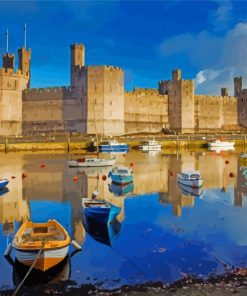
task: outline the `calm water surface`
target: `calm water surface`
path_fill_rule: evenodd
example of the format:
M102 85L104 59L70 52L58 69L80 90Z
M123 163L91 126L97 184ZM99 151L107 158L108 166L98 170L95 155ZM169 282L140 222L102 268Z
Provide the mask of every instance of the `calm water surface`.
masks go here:
M82 251L67 259L47 279L32 273L28 283L64 281L68 279L76 281L78 285L90 283L97 284L103 287L114 288L126 284L133 285L150 281L161 281L169 283L182 278L185 273L206 279L210 274L223 274L226 268L235 267L245 267L247 260L247 179L245 179L245 163L241 162L239 154L234 152L215 153L206 151L198 153L185 152L171 155L158 154L154 155L131 152L125 156L121 154L117 155L117 165L127 165L134 162L134 183L122 188L112 185L108 178L104 181L102 177L108 175L109 169L84 169L68 168L67 161L69 156L60 154L55 155L35 154L0 154L0 178L10 178L9 192L0 192L0 262L1 270L0 285L1 289L14 288L20 281L27 271L15 263L15 251L10 252L13 259L12 265L2 255L23 221L30 219L37 222L42 222L52 218L57 219L69 232L72 238L82 245ZM93 225L85 232L82 219L81 198L91 196L95 188L99 188L100 196L121 207L121 211L114 223L107 228ZM189 192L187 188L179 189L175 175L185 169L199 169L204 179L203 192ZM74 176L80 177L78 182L73 181ZM69 252L70 256L74 250L71 246ZM229 177L232 172L236 177ZM24 171L26 178L21 177ZM41 168L42 162L46 166Z

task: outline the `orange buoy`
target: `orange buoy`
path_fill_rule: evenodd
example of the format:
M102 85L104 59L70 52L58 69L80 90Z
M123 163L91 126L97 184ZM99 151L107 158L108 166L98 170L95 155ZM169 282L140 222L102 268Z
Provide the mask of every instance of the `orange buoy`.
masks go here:
M24 173L22 173L22 178L24 178L28 176Z
M225 164L229 164L230 162L231 161L227 160L226 159Z
M11 176L12 180L13 179L17 178L15 176Z
M235 175L232 171L229 175L229 177L235 177Z
M134 165L133 161L132 163L131 161L130 166L133 167Z
M102 179L104 182L107 178L107 176L105 175L104 176L103 174Z
M47 166L43 163L41 163L40 166L41 168L45 168Z
M79 180L78 176L74 176L73 179L74 182L78 182Z

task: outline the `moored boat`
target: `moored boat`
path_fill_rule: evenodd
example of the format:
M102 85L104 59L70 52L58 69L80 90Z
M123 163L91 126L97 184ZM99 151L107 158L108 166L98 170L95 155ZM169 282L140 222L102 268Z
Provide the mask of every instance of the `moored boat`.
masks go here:
M125 167L116 167L112 169L112 170L108 175L108 177L111 177L113 183L121 185L125 185L131 182L133 182L133 171L131 168Z
M98 147L100 152L127 152L129 149L128 145L125 143L119 143L118 141L114 140L110 141L108 141L100 143Z
M144 151L160 151L161 149L161 144L160 144L155 140L148 140L141 142L141 144L139 146L139 150Z
M8 185L9 181L10 180L4 179L0 179L0 190L2 190Z
M99 167L108 166L112 166L115 164L116 160L115 158L110 159L100 158L79 158L81 159L73 160L69 160L68 163L69 167Z
M189 171L183 171L179 174L177 174L177 179L180 184L192 187L201 187L203 184L203 180L201 176L199 171L193 170Z
M84 221L86 219L91 219L100 223L109 223L120 213L121 209L120 207L115 206L112 204L104 200L86 198L82 198L82 208L84 217Z
M70 242L70 238L69 235L63 226L55 220L49 220L45 223L35 223L31 221L23 223L13 239L12 246L16 251L16 257L18 261L25 265L31 266L35 261L34 268L42 271L46 271L60 263L67 256Z
M129 194L133 192L134 188L134 184L135 183L131 182L125 185L118 185L112 182L113 183L109 184L109 191L111 192L116 196L120 196Z
M208 147L213 148L213 147L226 148L233 148L235 144L235 142L231 142L219 140L216 140L212 142L208 142Z

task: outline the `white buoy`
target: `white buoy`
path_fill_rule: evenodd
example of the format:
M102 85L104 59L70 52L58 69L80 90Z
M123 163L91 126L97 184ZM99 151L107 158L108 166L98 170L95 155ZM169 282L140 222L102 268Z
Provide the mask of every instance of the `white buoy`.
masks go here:
M75 247L77 250L81 250L82 248L76 241L72 240L71 242L71 246L72 244L74 248Z
M12 245L10 242L7 246L6 251L5 249L4 255L5 257L9 255L12 249Z

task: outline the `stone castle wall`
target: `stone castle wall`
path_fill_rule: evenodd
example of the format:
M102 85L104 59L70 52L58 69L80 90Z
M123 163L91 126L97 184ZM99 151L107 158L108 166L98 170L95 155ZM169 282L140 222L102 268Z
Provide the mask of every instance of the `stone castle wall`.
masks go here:
M26 90L23 93L23 131L27 134L38 132L63 132L67 131L76 132L83 132L82 127L82 108L81 99L75 97L70 87L55 87L53 88L45 88Z
M29 74L23 72L19 70L15 71L12 69L8 69L0 68L0 129L0 136L17 135L22 135L22 108L23 110L22 101L22 91L27 87L29 80Z
M237 99L232 96L217 96L199 95L195 95L195 131L205 132L211 130L234 130L238 129L237 103Z
M141 89L135 88L133 92L127 91L124 96L124 113L125 133L146 132L157 132L161 131L163 127L167 128L169 127L168 120L168 96L159 94L158 90L154 89Z

